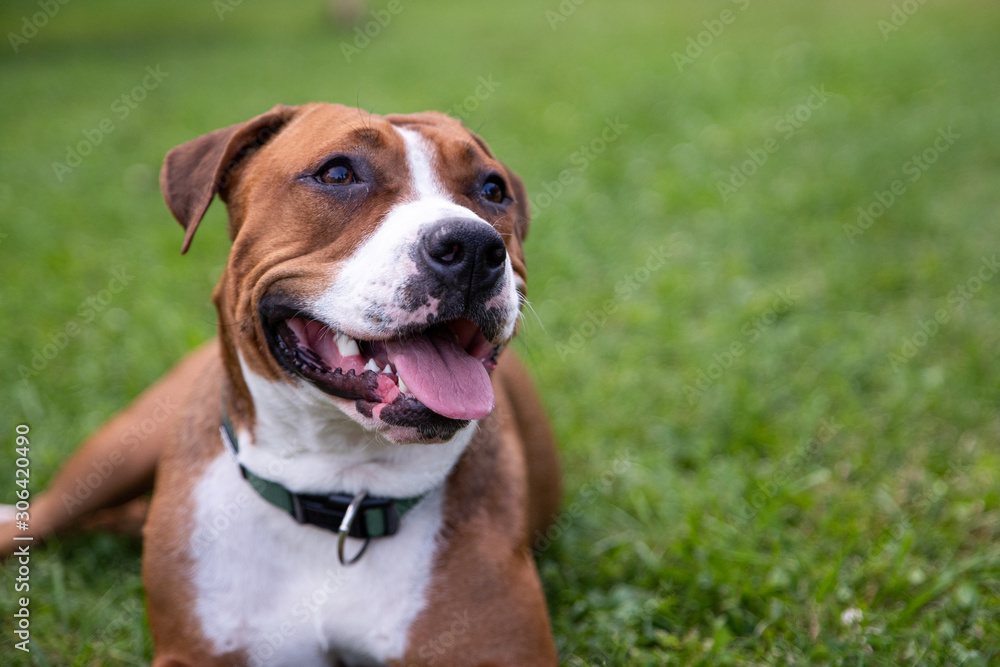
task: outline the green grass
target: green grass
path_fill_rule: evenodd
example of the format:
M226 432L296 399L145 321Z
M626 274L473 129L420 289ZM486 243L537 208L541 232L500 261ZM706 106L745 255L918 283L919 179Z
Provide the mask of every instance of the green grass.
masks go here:
M539 559L561 658L566 665L991 665L1000 662L1000 365L1000 279L975 280L983 257L993 259L1000 216L999 12L989 2L928 2L885 40L876 22L892 15L892 2L793 3L665 2L584 3L552 31L545 13L559 3L410 3L348 64L339 44L353 36L329 28L320 2L243 2L220 21L209 0L162 3L70 2L18 53L0 47L0 260L4 276L0 294L0 427L10 448L16 423L31 424L33 489L40 490L82 438L215 329L209 295L228 251L223 209L214 206L188 256L179 256L181 234L156 191L157 165L167 149L202 132L243 120L279 102L338 101L379 112L454 109L488 76L500 85L465 118L526 181L538 210L527 246L534 311L519 345L540 386L560 439L567 484L566 513ZM32 559L32 654L14 651L8 630L0 641L2 663L16 665L143 664L151 655L142 615L138 544L97 534L56 542ZM57 181L51 164L107 116L116 127L72 173ZM727 7L736 19L681 72L673 57ZM23 383L18 371L72 319L81 329L43 370ZM770 139L776 152L724 202L717 183ZM169 76L122 120L111 106L158 64ZM906 190L863 234L850 237L845 229L899 178ZM905 165L949 128L961 136L913 183ZM117 266L135 277L86 323L77 307L106 288ZM792 137L777 122L807 100L814 85L831 93ZM591 159L575 154L615 119L628 126ZM33 1L0 8L3 33L18 30ZM9 629L15 567L4 567L0 610ZM941 309L949 319L928 337L918 332ZM569 182L553 201L542 196L567 168ZM13 474L3 475L2 498L13 498Z

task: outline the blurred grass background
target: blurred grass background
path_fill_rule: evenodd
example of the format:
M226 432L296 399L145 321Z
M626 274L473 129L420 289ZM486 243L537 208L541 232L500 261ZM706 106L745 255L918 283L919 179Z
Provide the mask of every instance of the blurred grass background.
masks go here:
M997 282L995 270L1000 164L1000 13L993 3L791 2L562 2L466 3L410 0L349 62L343 49L357 34L331 25L322 1L68 2L15 54L9 38L40 8L34 1L4 2L0 17L7 43L0 50L0 317L0 424L12 449L15 424L32 426L32 489L38 492L82 438L215 330L210 294L228 251L223 208L213 206L188 256L180 257L181 232L161 201L155 176L165 150L204 132L248 118L280 102L335 101L382 113L438 109L460 114L526 182L537 210L527 247L533 310L519 345L541 388L562 445L568 508L539 558L562 661L567 665L993 665L1000 661L1000 553ZM151 648L141 610L138 543L94 534L55 542L32 559L32 654L15 651L8 630L0 642L3 663L17 665L145 664ZM107 117L115 126L77 167L57 178L53 165ZM718 186L771 139L778 149L725 202ZM906 189L861 235L849 228L898 178ZM906 165L949 129L959 136L914 182ZM116 101L142 83L147 65L168 75L122 118ZM80 329L38 373L30 362L72 320ZM124 289L90 313L117 268L134 277ZM5 565L0 610L10 620L15 568ZM597 141L609 121L625 127L603 146ZM13 473L0 478L2 498L13 499ZM830 96L803 112L814 87ZM781 119L799 113L798 128L790 135ZM948 322L929 326L938 310Z

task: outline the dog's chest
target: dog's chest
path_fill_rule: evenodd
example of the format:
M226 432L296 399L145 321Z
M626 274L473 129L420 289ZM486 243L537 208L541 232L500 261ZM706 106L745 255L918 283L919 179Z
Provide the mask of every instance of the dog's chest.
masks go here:
M349 665L379 664L402 656L408 629L424 605L441 517L441 491L432 492L404 517L397 535L373 540L363 557L352 566L342 566L337 559L337 536L333 532L300 524L258 496L241 476L233 460L224 453L213 461L194 489L192 548L195 610L204 634L219 652L245 651L251 665L287 664L327 666L334 655ZM361 546L359 540L348 540L348 557Z

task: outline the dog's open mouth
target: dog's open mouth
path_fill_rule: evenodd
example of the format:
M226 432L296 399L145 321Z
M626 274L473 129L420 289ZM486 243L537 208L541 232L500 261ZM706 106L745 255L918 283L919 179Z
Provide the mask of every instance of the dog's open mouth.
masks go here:
M421 331L383 340L356 340L316 320L296 314L297 316L271 320L269 335L272 350L282 364L332 396L355 401L355 407L364 417L373 418L395 425L417 427L425 437L445 437L473 419L482 419L493 410L495 399L489 375L495 366L500 347L489 342L476 323L462 318L432 325Z

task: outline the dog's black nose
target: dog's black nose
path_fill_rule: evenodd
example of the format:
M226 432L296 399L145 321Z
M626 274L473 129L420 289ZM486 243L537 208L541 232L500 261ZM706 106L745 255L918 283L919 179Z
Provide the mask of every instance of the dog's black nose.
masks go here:
M424 265L447 285L459 289L470 299L481 293L491 293L504 274L506 250L502 237L496 230L480 221L457 218L441 221L423 232L420 249Z

